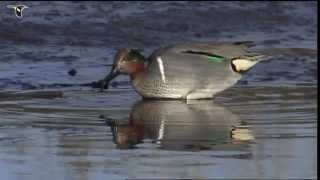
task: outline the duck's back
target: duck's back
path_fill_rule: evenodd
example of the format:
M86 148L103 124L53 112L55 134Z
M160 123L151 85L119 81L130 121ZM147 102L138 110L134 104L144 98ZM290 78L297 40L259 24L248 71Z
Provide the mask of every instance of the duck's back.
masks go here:
M134 85L137 91L144 97L165 98L177 98L190 99L211 98L214 94L223 90L235 84L241 77L241 75L233 71L231 65L231 58L238 57L248 53L246 44L237 43L194 43L192 44L183 44L159 49L150 56L146 71L138 76L134 81Z

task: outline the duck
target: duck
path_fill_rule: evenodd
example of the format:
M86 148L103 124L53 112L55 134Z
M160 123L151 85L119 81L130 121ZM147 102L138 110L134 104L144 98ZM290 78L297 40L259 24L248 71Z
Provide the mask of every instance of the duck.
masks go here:
M183 43L172 45L157 49L147 58L141 52L141 50L132 48L122 48L117 51L114 57L113 64L111 70L104 78L99 81L100 90L108 89L110 82L116 77L121 74L125 75L129 75L133 86L136 92L146 99L211 99L218 93L233 86L242 76L260 62L271 58L269 56L248 50L256 44L251 41L238 41L236 42L203 42Z

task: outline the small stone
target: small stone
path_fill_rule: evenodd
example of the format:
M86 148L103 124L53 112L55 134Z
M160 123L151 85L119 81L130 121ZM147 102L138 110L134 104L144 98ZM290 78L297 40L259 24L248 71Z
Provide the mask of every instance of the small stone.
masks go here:
M77 73L78 72L74 69L72 69L67 73L71 76L75 76Z

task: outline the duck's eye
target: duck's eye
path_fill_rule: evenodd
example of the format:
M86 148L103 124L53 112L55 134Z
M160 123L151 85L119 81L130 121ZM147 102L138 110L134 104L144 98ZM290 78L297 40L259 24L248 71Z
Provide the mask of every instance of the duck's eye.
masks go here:
M123 58L123 61L126 62L130 61L130 57L128 56L127 56Z
M127 55L124 59L124 61L134 61L136 59L135 55L130 53L130 54Z

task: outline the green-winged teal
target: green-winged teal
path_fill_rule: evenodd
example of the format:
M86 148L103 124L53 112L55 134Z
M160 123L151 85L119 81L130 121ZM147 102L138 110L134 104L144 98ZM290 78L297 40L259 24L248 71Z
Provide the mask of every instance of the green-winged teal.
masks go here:
M228 88L236 83L240 79L242 74L246 72L261 60L266 59L266 56L256 53L249 52L248 48L254 45L253 42L247 41L241 42L230 42L208 43L186 43L159 49L152 53L149 58L145 58L138 50L132 49L121 49L116 53L113 66L110 73L104 79L100 81L103 88L107 89L110 81L120 74L125 74L130 75L134 88L139 94L145 98L161 98L184 99L195 99L212 98L215 94Z

